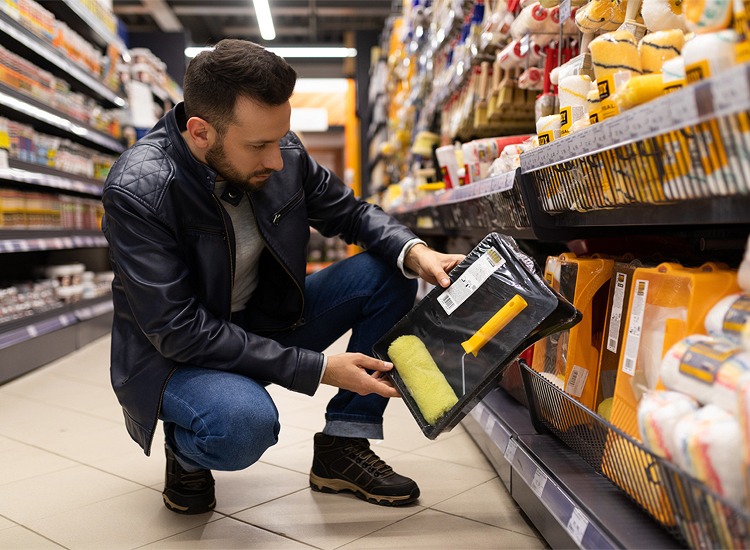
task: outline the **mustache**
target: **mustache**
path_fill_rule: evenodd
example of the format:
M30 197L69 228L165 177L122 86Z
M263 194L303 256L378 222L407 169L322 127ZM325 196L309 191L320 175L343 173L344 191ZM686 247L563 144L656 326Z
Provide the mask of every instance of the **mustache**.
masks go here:
M274 171L276 170L266 170L262 171L257 171L250 174L250 177L267 176L269 176L276 172Z

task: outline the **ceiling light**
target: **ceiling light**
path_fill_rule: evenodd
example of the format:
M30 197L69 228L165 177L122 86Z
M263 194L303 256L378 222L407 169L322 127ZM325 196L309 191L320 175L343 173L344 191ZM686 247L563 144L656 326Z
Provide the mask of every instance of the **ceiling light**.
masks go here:
M341 58L356 57L358 51L354 48L338 47L269 47L268 50L284 58ZM204 51L214 49L210 47L187 47L184 52L186 57L192 58Z
M343 78L299 78L296 82L295 93L346 93L348 89L349 83L347 79Z
M276 36L268 0L253 0L255 13L261 36L265 40L273 40Z

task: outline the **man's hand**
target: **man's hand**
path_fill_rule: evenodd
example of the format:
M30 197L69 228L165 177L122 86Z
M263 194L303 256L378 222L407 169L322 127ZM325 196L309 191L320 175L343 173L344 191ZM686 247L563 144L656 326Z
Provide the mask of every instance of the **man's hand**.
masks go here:
M464 259L464 255L458 254L443 254L435 251L420 243L413 246L407 254L404 260L405 267L413 272L428 283L446 288L450 285L449 272Z
M399 392L383 374L393 368L392 363L386 362L358 353L344 353L327 357L327 366L323 376L322 383L355 392L361 395L365 395L373 393L386 397L400 397ZM371 375L367 370L374 371Z

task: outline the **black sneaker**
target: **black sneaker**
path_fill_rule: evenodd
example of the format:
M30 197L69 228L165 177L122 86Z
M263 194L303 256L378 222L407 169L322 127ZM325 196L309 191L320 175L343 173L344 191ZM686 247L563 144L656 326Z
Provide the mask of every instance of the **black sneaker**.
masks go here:
M414 502L419 496L420 490L414 481L398 474L372 451L367 439L336 437L317 432L314 437L314 452L313 463L310 475L310 485L313 490L331 493L346 491L352 492L359 498L375 504L390 506L404 505Z
M214 481L210 470L199 470L195 472L186 472L176 459L172 450L165 446L166 460L166 466L165 487L163 493L163 499L166 507L173 512L184 514L199 514L208 512L214 509L216 504L215 496Z

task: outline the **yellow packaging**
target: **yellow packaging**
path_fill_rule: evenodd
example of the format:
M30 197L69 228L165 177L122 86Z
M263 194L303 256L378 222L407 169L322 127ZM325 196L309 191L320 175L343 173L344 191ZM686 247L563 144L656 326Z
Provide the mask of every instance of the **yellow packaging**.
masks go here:
M534 370L557 375L563 382L564 391L589 409L595 409L599 377L598 373L600 348L613 265L613 260L597 258L578 258L575 254L567 253L547 259L545 279L574 305L584 316L578 325L551 338L544 339L535 345L533 365Z
M677 342L689 334L705 334L704 320L707 313L722 297L739 292L736 271L710 264L697 268L687 268L675 263L663 263L653 268L638 268L635 272L625 320L625 337L617 374L611 422L633 438L639 439L637 420L637 406L644 391L659 387L659 369L664 354Z
M560 109L561 120L560 135L564 136L570 133L570 130L573 123L573 119L572 106L565 106Z
M555 137L554 136L554 131L544 131L546 132L539 133L538 136L538 141L539 145L541 145L554 141Z

